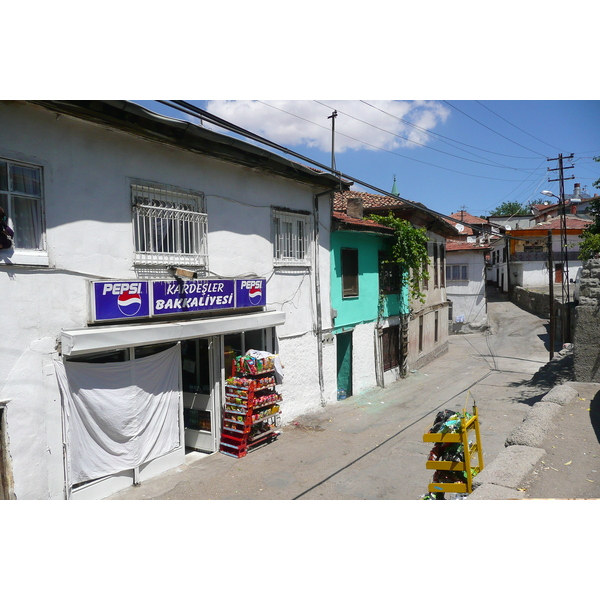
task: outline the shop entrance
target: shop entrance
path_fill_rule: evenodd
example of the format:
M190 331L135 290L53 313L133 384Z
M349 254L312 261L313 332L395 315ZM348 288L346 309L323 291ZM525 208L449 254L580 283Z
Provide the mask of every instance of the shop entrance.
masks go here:
M192 449L211 453L216 451L217 447L218 420L215 410L216 382L220 379L217 374L220 369L220 364L216 364L214 348L220 343L217 337L186 340L182 341L181 348L183 407L185 435L185 446Z

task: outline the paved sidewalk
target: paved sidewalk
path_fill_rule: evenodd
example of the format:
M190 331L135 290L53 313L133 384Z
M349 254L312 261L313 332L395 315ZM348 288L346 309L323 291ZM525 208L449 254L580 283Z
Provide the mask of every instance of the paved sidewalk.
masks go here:
M370 499L417 499L425 494L433 473L424 467L431 445L422 441L423 434L431 425L438 411L470 409L474 397L479 411L485 465L490 464L504 448L507 437L523 420L531 408L555 384L549 373L539 377L549 356L543 342L546 322L506 302L489 305L491 313L502 316L503 327L499 333L451 336L449 351L422 369L384 389L379 388L344 400L302 417L282 428L281 438L239 460L219 453L201 458L195 453L189 455L187 464L114 495L109 499L211 499L215 500Z
M546 436L541 446L546 453L537 464L531 474L521 482L520 488L524 490L526 498L583 499L600 498L600 383L569 382L565 384L576 389L580 397L561 408L555 419L555 424Z
M438 411L470 409L474 398L478 406L484 460L486 468L505 451L506 440L548 391L560 383L572 384L583 399L561 407L554 426L534 454L543 453L541 460L527 466L528 480L518 483L517 498L600 498L600 445L600 384L571 383L572 364L568 355L548 363L546 321L528 313L501 298L489 303L491 332L451 336L448 352L417 372L383 389L378 388L333 404L297 419L281 429L281 438L238 459L218 453L209 456L190 452L184 465L109 497L113 500L295 500L417 500L426 493L433 473L424 467L432 444L422 442L423 433L431 426Z

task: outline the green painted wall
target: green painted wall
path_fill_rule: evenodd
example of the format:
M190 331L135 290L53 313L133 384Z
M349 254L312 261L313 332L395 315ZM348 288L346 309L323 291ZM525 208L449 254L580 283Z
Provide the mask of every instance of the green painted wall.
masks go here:
M331 298L332 308L338 311L335 321L334 334L361 323L377 321L378 316L379 290L379 275L378 252L389 248L392 242L391 238L371 233L340 231L336 231L331 234L332 267L331 278ZM359 295L355 298L342 298L341 260L341 248L354 248L358 249ZM408 312L408 291L405 285L401 294L394 294L387 296L384 305L383 317Z

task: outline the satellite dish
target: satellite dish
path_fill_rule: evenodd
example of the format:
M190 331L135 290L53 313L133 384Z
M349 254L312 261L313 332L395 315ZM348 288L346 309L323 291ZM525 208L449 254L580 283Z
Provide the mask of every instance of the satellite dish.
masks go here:
M461 224L456 223L455 226L458 231L462 233L464 230L464 226Z
M512 231L512 227L509 225L508 224L505 228L505 229L510 231L511 229Z

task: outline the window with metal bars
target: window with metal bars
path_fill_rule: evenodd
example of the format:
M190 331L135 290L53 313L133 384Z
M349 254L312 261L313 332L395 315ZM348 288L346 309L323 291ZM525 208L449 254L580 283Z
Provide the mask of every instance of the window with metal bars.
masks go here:
M396 262L391 260L391 255L387 252L381 250L378 254L379 264L379 292L386 294L390 294L399 293L401 288L401 272L400 265Z
M186 266L208 268L207 235L207 216L202 193L167 185L138 181L131 183L131 196L133 215L134 245L134 263L140 265Z
M399 335L400 329L398 325L383 328L382 342L383 360L384 371L387 371L399 366L400 362L399 341Z
M275 266L310 266L309 246L310 220L310 216L304 214L272 210L274 241L274 262Z

